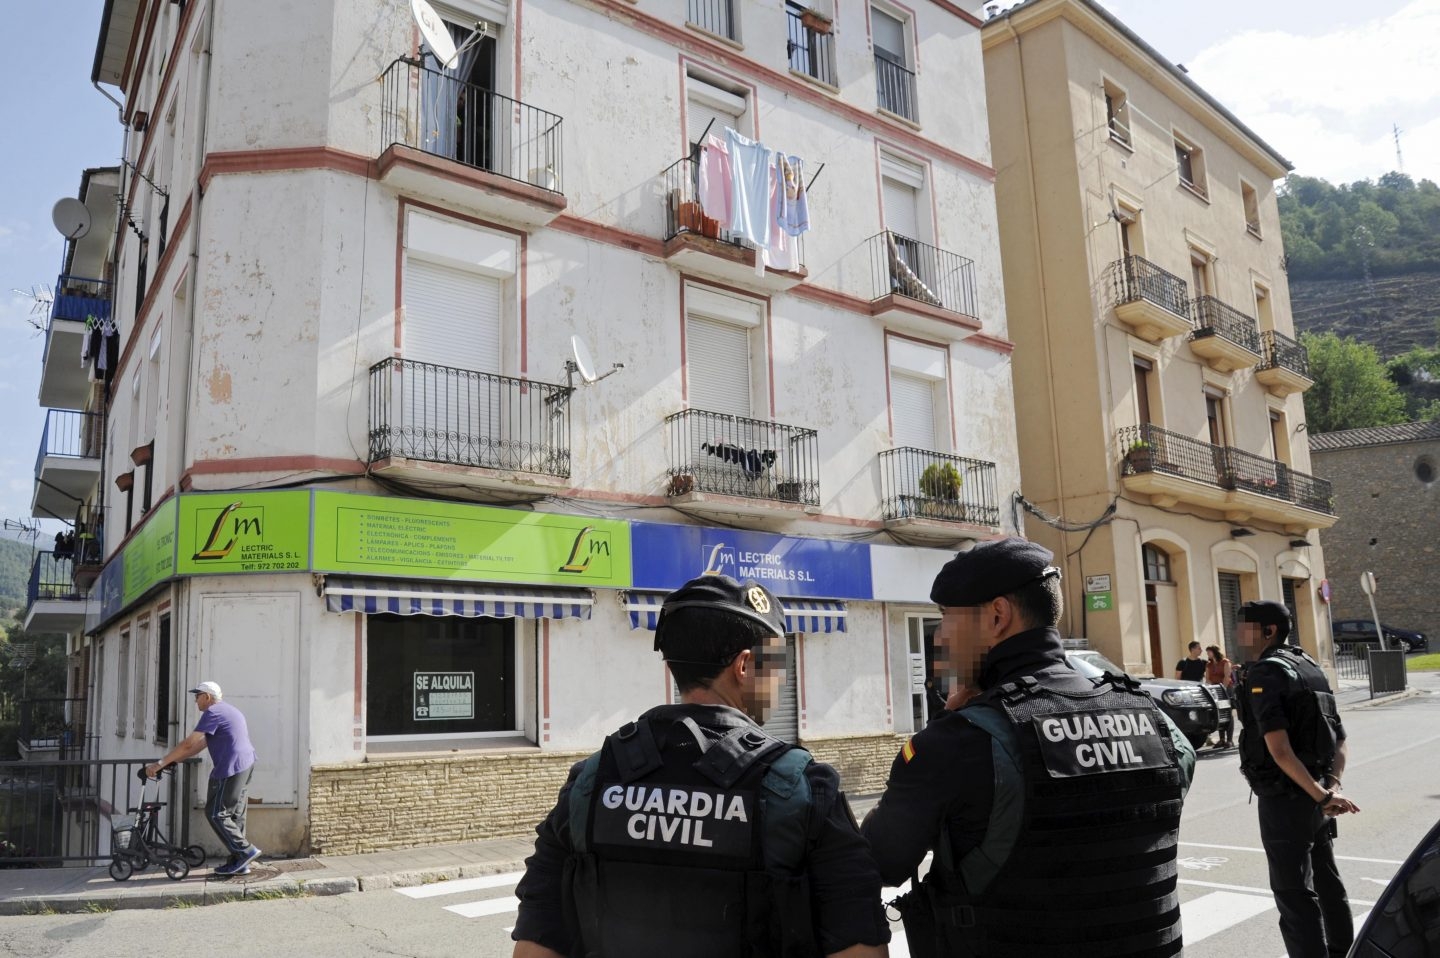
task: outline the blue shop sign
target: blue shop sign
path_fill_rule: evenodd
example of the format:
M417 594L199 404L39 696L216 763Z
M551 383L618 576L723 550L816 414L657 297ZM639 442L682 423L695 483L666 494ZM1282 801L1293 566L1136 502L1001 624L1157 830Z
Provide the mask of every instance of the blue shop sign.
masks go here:
M120 612L123 606L124 568L124 554L121 550L115 554L105 566L92 587L91 596L99 599L99 622L106 622Z
M739 580L756 579L777 595L787 597L867 600L873 597L869 545L841 540L806 538L696 526L634 522L632 528L633 588L641 590L671 590L704 572L724 574Z

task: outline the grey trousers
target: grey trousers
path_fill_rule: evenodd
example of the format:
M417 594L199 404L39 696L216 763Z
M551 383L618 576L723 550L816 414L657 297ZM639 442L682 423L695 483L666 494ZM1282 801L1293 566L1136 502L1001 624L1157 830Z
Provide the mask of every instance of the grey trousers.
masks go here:
M211 826L233 858L248 851L250 844L245 835L247 801L246 793L253 770L253 766L226 778L211 778L207 786L206 815Z

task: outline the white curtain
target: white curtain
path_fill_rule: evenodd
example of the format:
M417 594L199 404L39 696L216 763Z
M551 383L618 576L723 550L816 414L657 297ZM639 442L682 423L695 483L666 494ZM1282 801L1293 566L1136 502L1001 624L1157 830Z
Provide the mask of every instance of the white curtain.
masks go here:
M427 69L423 75L421 148L426 152L461 160L460 126L458 120L461 93L481 50L483 41L476 43L458 56L455 64L445 70L427 44L423 45L421 60ZM446 23L457 48L469 38L470 30ZM482 121L487 112L481 104L469 104L469 119L473 123Z

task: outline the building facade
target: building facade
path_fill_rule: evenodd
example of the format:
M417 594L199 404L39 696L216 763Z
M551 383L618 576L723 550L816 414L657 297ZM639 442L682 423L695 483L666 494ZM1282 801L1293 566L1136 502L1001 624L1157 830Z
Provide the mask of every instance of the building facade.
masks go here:
M119 351L105 391L97 484L82 505L103 517L103 547L75 645L88 664L89 728L104 756L156 755L194 722L185 688L210 678L247 714L260 758L250 789L250 831L266 851L342 851L526 833L552 801L570 763L622 723L675 694L647 632L663 592L706 570L762 579L783 599L793 631L785 700L771 727L839 765L851 790L880 787L900 736L923 724L931 577L958 544L1019 528L1008 502L1020 479L978 20L946 2L803 7L746 0L450 0L435 5L460 53L442 65L402 1L108 0L96 55L94 79L117 94L124 131L123 201L108 268ZM714 189L712 139L754 160L745 138L784 152L807 189L809 231L782 240L724 219Z
M1313 462L1332 480L1339 521L1326 534L1326 564L1333 587L1332 618L1371 620L1371 607L1359 584L1362 573L1373 572L1377 581L1376 605L1383 625L1419 631L1432 638L1440 634L1440 578L1434 562L1440 551L1440 487L1440 422L1431 421L1346 430L1313 435L1308 439Z
M1115 18L1089 0L1031 0L987 21L982 32L1010 331L1014 340L1021 465L1026 501L1051 522L1030 521L1029 533L1064 558L1069 630L1137 674L1172 675L1190 640L1228 646L1237 606L1253 598L1283 600L1293 608L1302 643L1314 653L1325 634L1319 587L1325 572L1316 532L1336 521L1328 483L1311 475L1301 394L1309 385L1304 349L1294 341L1274 184L1290 167L1285 159Z

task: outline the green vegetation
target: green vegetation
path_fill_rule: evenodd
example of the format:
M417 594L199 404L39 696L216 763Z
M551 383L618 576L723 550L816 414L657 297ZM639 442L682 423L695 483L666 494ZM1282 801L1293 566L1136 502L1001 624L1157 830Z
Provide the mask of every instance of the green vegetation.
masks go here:
M1440 671L1440 653L1432 653L1424 655L1411 657L1407 661L1407 671Z
M1300 339L1309 352L1310 374L1316 384L1303 395L1308 427L1311 433L1393 424L1407 421L1406 400L1373 346L1331 333L1320 335L1304 333Z
M33 561L33 552L31 544L10 539L0 538L0 610L17 608L24 605Z
M0 760L18 758L17 739L20 720L20 704L24 699L63 698L65 694L65 635L36 636L27 633L13 620L8 625L4 640L0 644ZM33 646L33 652L25 649Z
M957 500L962 483L962 478L953 463L932 463L924 469L919 483L922 494L933 499Z
M1428 180L1415 181L1400 172L1390 172L1373 182L1367 180L1334 186L1325 180L1295 175L1288 177L1278 198L1290 280L1357 278L1368 274L1376 277L1440 271L1440 187Z

